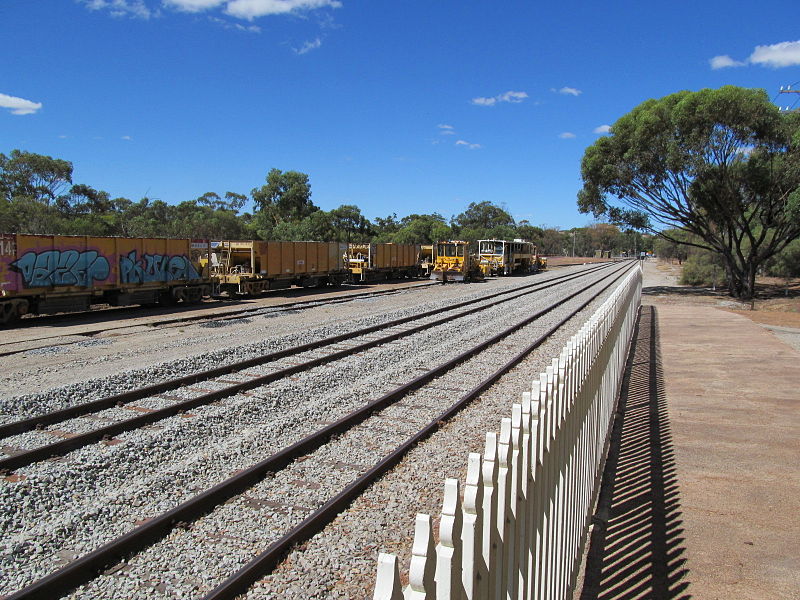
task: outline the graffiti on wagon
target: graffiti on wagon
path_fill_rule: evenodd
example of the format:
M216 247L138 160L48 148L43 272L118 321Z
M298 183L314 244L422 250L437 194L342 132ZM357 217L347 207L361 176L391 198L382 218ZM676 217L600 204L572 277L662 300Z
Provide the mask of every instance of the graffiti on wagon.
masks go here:
M140 257L135 249L126 255L121 255L119 261L121 282L125 284L199 279L200 275L187 257L183 255L144 254Z
M109 261L96 251L92 250L80 252L76 250L48 250L43 252L29 251L8 266L20 273L26 287L79 286L85 287L89 286L95 281L102 281L108 278L110 271Z

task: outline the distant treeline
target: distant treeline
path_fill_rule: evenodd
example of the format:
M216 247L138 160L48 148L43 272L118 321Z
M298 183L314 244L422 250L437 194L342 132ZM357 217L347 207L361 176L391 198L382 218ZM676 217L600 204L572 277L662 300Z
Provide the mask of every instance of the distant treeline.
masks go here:
M555 227L535 226L526 220L517 222L506 210L490 201L469 204L464 211L448 220L439 213L379 217L371 221L363 216L358 205L343 205L329 211L320 210L312 201L308 174L271 169L264 185L246 194L228 192L222 195L209 191L198 198L171 204L159 199L143 198L137 201L118 197L84 184L72 183L73 164L65 160L13 149L8 156L0 153L0 232L101 236L284 240L289 241L309 240L355 242L429 243L445 239L524 239L534 242L544 255L592 256L599 250L631 254L652 248L652 238L602 223L566 230ZM248 205L255 207L252 213L242 211Z

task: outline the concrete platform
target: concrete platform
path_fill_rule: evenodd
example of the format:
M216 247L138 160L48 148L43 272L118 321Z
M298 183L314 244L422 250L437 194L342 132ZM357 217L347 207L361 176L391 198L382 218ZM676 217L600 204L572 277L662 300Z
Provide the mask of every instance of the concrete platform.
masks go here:
M746 317L719 309L691 304L663 304L657 303L644 305L620 405L582 581L575 596L582 599L683 598L712 599L800 599L800 352Z

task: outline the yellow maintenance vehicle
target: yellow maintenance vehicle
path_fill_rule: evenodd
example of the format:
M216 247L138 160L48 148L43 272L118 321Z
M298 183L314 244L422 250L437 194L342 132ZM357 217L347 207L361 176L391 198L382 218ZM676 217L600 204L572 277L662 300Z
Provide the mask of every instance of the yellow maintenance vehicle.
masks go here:
M434 244L433 267L430 277L431 280L446 282L451 281L467 282L472 281L480 281L484 279L477 256L469 253L469 242L465 241L451 240L453 241L442 241Z
M511 241L495 239L488 239L478 241L480 269L485 276L496 275L500 276L518 273L529 273L539 271L546 262L538 256L536 247L533 243L519 239Z

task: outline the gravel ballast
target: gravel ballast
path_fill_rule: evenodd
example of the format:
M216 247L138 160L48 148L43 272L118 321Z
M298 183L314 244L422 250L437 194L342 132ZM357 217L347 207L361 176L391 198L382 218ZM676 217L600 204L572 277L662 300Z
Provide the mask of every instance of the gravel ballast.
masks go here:
M85 553L184 500L371 399L430 364L439 364L465 347L472 338L487 338L537 305L550 301L557 292L547 289L536 295L536 303L496 307L476 320L449 327L445 325L301 374L293 381L281 381L163 421L152 427L119 435L120 444L93 444L54 462L39 463L20 470L23 481L0 483L0 505L10 508L3 512L0 571L10 574L0 591L6 594L57 568L52 557L59 552L66 559ZM298 522L305 511L324 502L333 489L382 456L383 449L369 447L376 434L397 444L414 430L397 426L427 399L407 400L386 412L386 427L356 432L336 450L327 447L319 451L328 458L298 463L245 495L188 528L180 530L120 568L75 593L74 598L137 597L196 597L263 548L264 539ZM365 517L360 499L331 526L346 520L352 510L359 516L351 534L334 536L335 546L313 553L317 538L326 539L326 531L310 541L301 561L315 569L322 563L330 575L315 575L298 586L299 575L288 567L292 559L251 591L252 598L291 597L293 587L303 591L298 597L366 597L362 576L373 578L377 548L402 553L401 547L381 547L381 538L387 536L386 523L406 537L413 528L413 515L434 498L440 499L444 473L463 476L467 451L482 451L484 431L495 428L519 394L544 367L593 310L591 306L543 347L410 455L403 464L417 465L418 472L399 479L390 499L366 500L395 476L392 472L363 496L375 520ZM338 305L335 318L327 320L311 311L271 318L268 324L283 332L246 345L223 346L218 334L225 339L239 327L247 340L253 322L219 327L196 326L206 337L198 345L217 345L213 354L201 353L96 380L78 382L33 396L10 397L0 401L7 415L18 405L22 414L41 412L44 405L57 407L118 391L119 379L131 387L203 368L346 331L466 297L451 292L456 286L438 286L389 298ZM155 575L147 565L168 564L192 555L192 573L180 575L178 566ZM491 281L491 291L530 282L532 278ZM32 432L3 441L19 447L42 432ZM338 551L353 567L331 568ZM421 464L413 455L438 440ZM466 296L486 294L482 286L469 286ZM197 549L201 540L211 539L213 548L206 552ZM75 419L62 425L82 428L89 419ZM547 318L555 321L567 312L559 307ZM302 315L302 332L290 320ZM466 375L449 375L455 387ZM157 407L161 400L151 398L147 407ZM148 345L143 363L153 360ZM265 372L266 367L252 367L247 372ZM438 474L425 484L427 471ZM124 409L107 410L108 418ZM533 336L538 324L523 334ZM448 387L447 376L438 385Z

